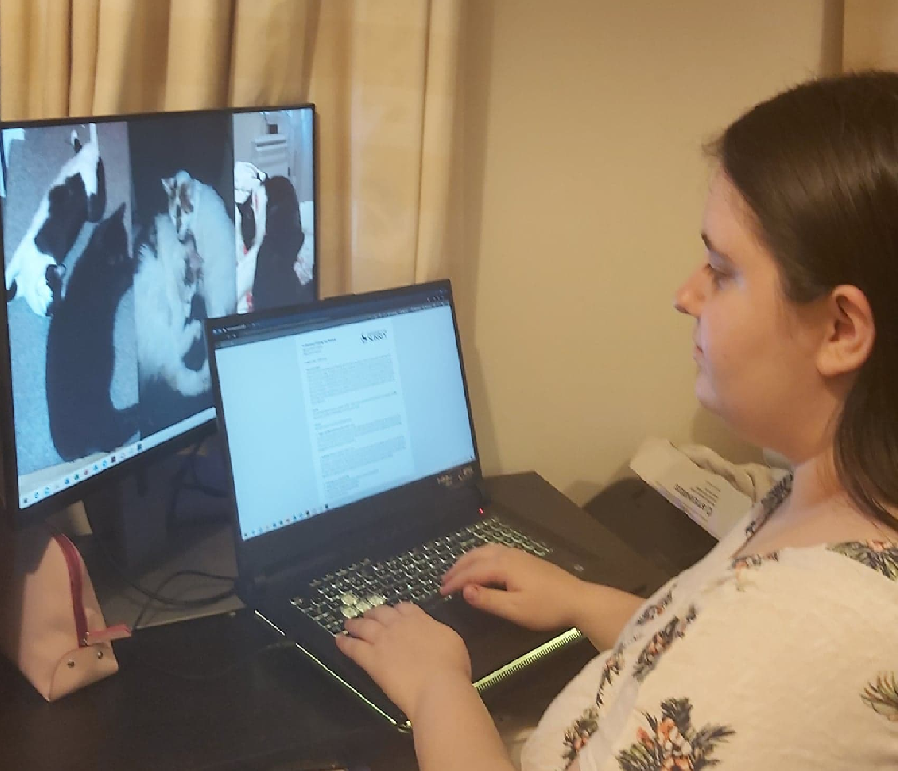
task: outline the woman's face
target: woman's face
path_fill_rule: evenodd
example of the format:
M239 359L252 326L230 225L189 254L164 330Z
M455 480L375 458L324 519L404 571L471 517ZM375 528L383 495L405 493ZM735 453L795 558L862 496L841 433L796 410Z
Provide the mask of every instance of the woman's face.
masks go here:
M782 294L777 265L752 228L752 215L742 197L723 172L718 172L711 184L703 217L702 234L707 259L676 292L675 307L695 319L694 355L698 368L695 392L701 404L722 417L748 441L777 450L793 460L819 448L811 448L807 443L821 441L819 421L828 422L832 408L824 380L817 371L816 355L826 331L819 304L794 305Z

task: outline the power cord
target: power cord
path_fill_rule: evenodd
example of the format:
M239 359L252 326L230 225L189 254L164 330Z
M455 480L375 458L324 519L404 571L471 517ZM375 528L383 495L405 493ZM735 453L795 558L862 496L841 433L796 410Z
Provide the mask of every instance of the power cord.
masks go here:
M210 573L203 571L187 569L176 571L163 579L153 591L139 589L146 595L146 599L132 625L132 629L137 629L153 602L178 609L190 609L201 608L229 598L235 595L236 591L235 585L236 581L235 577ZM230 582L230 587L218 593L199 598L185 599L166 597L160 593L168 584L177 579L186 576L190 576Z
M107 562L128 585L146 598L150 602L155 602L176 608L190 609L203 607L225 599L236 593L236 580L234 576L221 575L195 570L180 570L166 577L155 590L148 589L132 578L128 574L119 564L101 538L94 540L100 545L100 549ZM172 580L183 575L193 575L218 580L226 580L231 582L232 586L226 591L199 598L194 598L189 600L161 595L159 591Z
M226 491L201 481L197 469L197 459L199 451L203 444L203 439L194 444L173 476L171 485L172 489L166 513L166 521L170 523L174 521L176 509L179 497L184 490L194 490L212 498L222 499L227 497ZM185 479L189 473L191 479Z

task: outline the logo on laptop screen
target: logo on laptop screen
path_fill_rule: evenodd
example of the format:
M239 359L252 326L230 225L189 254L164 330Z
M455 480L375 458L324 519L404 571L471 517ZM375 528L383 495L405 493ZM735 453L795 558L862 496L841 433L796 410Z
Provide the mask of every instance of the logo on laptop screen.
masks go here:
M468 465L456 470L457 471L444 473L437 477L437 482L442 486L449 488L459 485L472 477L474 473L474 468Z
M380 341L386 339L387 335L387 329L379 329L364 333L361 336L361 341L364 343Z

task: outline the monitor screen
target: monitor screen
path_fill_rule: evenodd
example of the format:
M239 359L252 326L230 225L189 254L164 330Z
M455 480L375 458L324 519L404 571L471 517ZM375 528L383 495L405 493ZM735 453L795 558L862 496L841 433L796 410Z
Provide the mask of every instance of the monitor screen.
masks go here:
M215 413L201 319L317 300L314 107L304 105L267 109L206 111L4 124L0 128L0 192L6 297L2 363L4 503L19 525L80 497L111 469L128 465L154 448L185 441L214 426Z

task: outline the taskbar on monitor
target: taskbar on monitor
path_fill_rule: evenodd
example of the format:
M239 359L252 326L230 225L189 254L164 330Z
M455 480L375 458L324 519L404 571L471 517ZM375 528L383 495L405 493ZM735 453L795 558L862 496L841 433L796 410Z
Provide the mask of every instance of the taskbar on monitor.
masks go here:
M209 407L201 412L159 432L133 442L109 453L101 453L19 477L19 508L26 508L97 475L106 470L176 437L195 427L203 424L215 417L215 407Z

